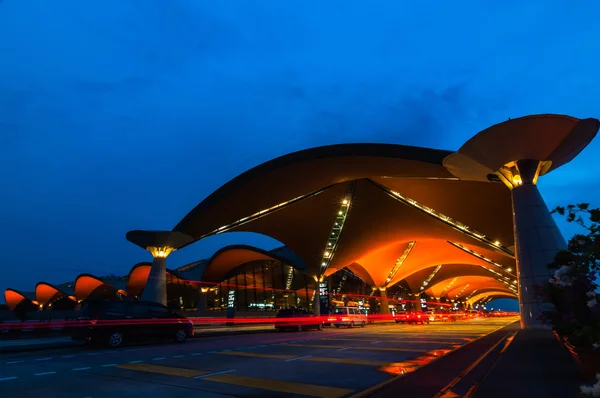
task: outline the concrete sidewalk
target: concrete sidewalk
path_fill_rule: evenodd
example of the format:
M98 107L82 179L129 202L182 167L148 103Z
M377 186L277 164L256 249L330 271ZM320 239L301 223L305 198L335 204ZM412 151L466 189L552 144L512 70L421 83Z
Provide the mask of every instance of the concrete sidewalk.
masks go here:
M525 397L566 398L579 396L579 387L583 381L577 365L567 348L562 345L550 330L520 330L514 339L476 391L473 397L480 398L510 397L515 398Z
M53 349L71 347L75 347L83 344L71 340L71 337L61 336L63 337L27 338L0 340L0 354L49 349ZM225 335L237 335L258 333L275 332L273 325L262 325L260 326L230 326L198 327L195 328L195 337L211 337Z

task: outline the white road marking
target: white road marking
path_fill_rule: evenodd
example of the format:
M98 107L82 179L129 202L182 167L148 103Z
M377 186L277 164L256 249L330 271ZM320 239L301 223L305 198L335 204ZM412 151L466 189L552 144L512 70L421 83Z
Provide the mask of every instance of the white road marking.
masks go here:
M381 342L382 341L376 341L374 342L370 343L372 344L377 344Z
M38 361L45 361L53 359L51 358L53 357L49 357L45 358L41 358L35 359Z
M253 349L257 347L255 346L246 347L249 349Z
M63 355L65 356L61 356L61 358L71 358L77 356L75 355Z
M229 370L227 371L217 372L204 375L202 375L194 377L195 379L199 379L208 377L218 375L230 373L236 372L236 370Z
M33 374L36 376L41 376L54 374L58 373L56 371L53 371L49 372L45 372Z
M142 360L135 360L137 361L131 361L127 363L132 364L133 364L145 362Z
M154 361L163 360L167 358L164 357L160 357L156 358L153 358Z
M177 356L173 356L173 358L180 358L186 356L184 355L175 355Z
M10 380L17 379L17 377L13 377L15 376L11 377L0 378L0 381L5 381Z
M101 367L113 367L119 365L117 364L103 364L105 365L101 365Z
M189 355L196 356L202 355L202 353L201 353L193 353ZM212 351L209 353L216 353L216 351Z
M90 369L90 367L83 367L79 368L74 368L71 370L75 371L79 371L86 370Z
M305 358L311 357L313 355L305 355L307 356L303 356L289 359L285 360L287 362L299 360Z
M25 362L21 360L17 360L19 361L14 361L6 362L6 364L15 364Z
M228 349L226 350L222 350L225 352L229 352L232 350Z
M338 351L342 351L350 349L352 347L344 347L346 348L342 348L335 350Z

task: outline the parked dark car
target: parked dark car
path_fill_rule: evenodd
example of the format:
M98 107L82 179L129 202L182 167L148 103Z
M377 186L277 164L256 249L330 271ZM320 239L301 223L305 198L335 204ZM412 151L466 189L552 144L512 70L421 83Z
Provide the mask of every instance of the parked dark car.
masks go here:
M77 320L77 325L74 329L72 339L85 342L107 344L112 347L117 347L126 342L133 342L153 340L158 341L169 339L181 342L194 335L193 323L185 317L178 314L164 306L157 303L141 301L100 300L87 302L82 309Z
M302 309L281 309L276 316L276 320L275 329L279 331L288 330L294 330L299 332L303 330L310 329L323 330L324 324L322 319L307 311Z

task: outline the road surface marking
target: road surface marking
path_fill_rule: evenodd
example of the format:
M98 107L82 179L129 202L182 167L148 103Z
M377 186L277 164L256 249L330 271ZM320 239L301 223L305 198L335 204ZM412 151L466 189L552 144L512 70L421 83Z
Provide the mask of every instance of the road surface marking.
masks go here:
M341 358L319 357L309 357L302 359L307 361L322 362L334 363L349 364L355 365L376 366L376 367L385 366L390 364L389 362L385 362L369 360L354 359L348 358Z
M17 377L14 376L10 377L0 378L0 381L5 381L17 379Z
M202 355L202 353L201 353L193 353L189 355L196 356Z
M186 377L190 378L210 373L205 371L190 369L171 367L160 366L147 364L125 364L117 366L119 368L136 371L152 373L161 374L172 376Z
M82 367L80 368L74 368L71 370L75 371L79 371L91 369L90 367Z
M177 356L173 356L173 358L180 358L186 356L184 355L175 355Z
M350 347L346 347L338 349L335 351L342 351L350 349Z
M33 374L36 376L41 376L54 374L58 373L56 371L53 371L49 372L45 372Z
M216 352L216 354L232 355L241 356L260 358L279 359L291 359L296 357L292 355L272 354L265 353L247 352L242 352L238 351L232 352L228 352L222 351L224 352Z
M153 358L154 361L164 360L167 358L163 357L156 357L158 358Z
M19 361L14 361L6 362L6 364L15 364L25 362L21 360L17 360Z
M118 365L119 364L103 364L105 365L101 365L101 367L114 367Z
M287 362L294 361L302 359L311 357L311 355L307 355L305 356L297 357L285 360Z
M207 376L201 379L216 382L260 389L299 395L327 398L337 398L345 396L353 392L353 390L331 387L307 384L271 379L256 378L231 374L222 374L213 376Z
M134 364L141 363L145 362L142 360L135 360L137 361L133 361L127 362L130 364Z
M210 377L236 372L236 370L228 370L226 371L211 373L204 375L200 375L193 378L198 379Z
M61 358L71 358L77 356L75 355L63 355L65 356L61 356Z
M53 359L51 358L53 357L49 357L45 358L38 358L35 360L40 361L45 361Z
M249 349L253 349L257 347L255 346L250 346L245 348Z
M354 350L365 350L382 351L405 352L430 352L431 350L426 349L404 348L394 348L374 347L351 346L353 347L342 346L316 345L306 344L307 345L302 344L283 344L286 346L304 347L315 348L328 348L333 349L346 348Z
M373 341L375 342L371 342L371 344L378 344L382 342L380 341Z

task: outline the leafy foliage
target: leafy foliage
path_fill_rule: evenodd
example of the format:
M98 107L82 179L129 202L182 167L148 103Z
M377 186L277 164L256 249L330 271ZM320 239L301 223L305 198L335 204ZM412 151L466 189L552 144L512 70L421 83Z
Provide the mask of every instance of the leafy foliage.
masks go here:
M542 321L551 324L555 331L575 346L594 348L600 348L600 298L596 291L598 287L596 279L600 269L600 209L590 208L588 203L581 204L555 208L552 212L565 216L567 221L577 223L586 230L588 234L577 234L570 239L567 249L557 253L552 263L547 266L553 273L552 277L537 291L545 300L553 305L542 313Z

